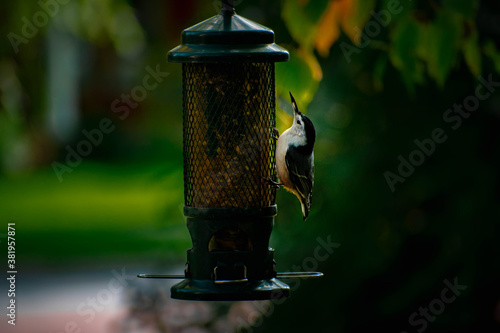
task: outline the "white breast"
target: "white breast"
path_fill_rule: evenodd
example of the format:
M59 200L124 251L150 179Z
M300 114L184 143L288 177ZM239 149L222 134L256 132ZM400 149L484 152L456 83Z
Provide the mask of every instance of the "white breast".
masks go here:
M285 157L291 140L293 136L291 132L291 128L289 128L279 136L277 143L276 152L276 165L277 173L279 180L285 187L289 188L293 188L293 184L291 182L289 178L288 170L286 166Z

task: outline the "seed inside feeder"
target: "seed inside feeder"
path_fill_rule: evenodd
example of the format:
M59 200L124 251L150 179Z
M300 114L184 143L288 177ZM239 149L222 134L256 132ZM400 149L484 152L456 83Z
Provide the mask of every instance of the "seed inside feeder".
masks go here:
M184 102L184 128L185 204L192 207L217 208L244 207L267 207L275 204L275 190L264 182L263 178L275 178L274 152L275 142L271 138L272 130L275 126L274 67L274 63L185 63L183 68Z

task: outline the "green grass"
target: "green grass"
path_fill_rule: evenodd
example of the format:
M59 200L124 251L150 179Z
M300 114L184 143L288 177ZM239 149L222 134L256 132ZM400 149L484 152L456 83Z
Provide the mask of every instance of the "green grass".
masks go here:
M64 175L64 181L60 183L51 168L27 174L0 178L0 209L2 222L5 226L10 221L16 221L16 241L18 256L29 262L51 262L85 261L137 257L147 253L168 257L183 257L186 249L190 246L190 239L182 213L183 195L182 168L169 165L146 166L136 165L125 167L121 165L107 165L91 163L83 163L79 167Z

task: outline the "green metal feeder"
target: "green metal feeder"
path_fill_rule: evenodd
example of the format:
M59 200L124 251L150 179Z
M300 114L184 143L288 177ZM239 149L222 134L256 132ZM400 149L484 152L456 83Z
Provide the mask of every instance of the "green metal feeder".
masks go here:
M318 277L323 273L311 272L277 273L275 269L274 250L269 248L269 240L277 211L275 202L276 190L265 182L265 178L276 180L273 131L275 127L275 81L274 62L288 61L289 55L287 51L274 43L274 31L235 14L231 1L223 1L223 6L220 14L183 31L182 44L168 53L168 61L182 63L183 83L183 135L185 214L193 245L187 252L187 261L184 275L138 275L144 278L185 278L170 289L172 298L191 300L253 300L289 297L290 287L277 278Z

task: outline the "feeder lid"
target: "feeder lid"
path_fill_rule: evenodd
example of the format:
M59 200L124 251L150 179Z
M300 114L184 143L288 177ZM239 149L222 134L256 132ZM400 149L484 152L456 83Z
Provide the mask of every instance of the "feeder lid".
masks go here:
M168 54L168 62L190 63L201 62L276 62L289 60L289 53L283 48L274 43L274 32L270 29L236 14L233 12L224 12L182 31L182 44L171 50Z

